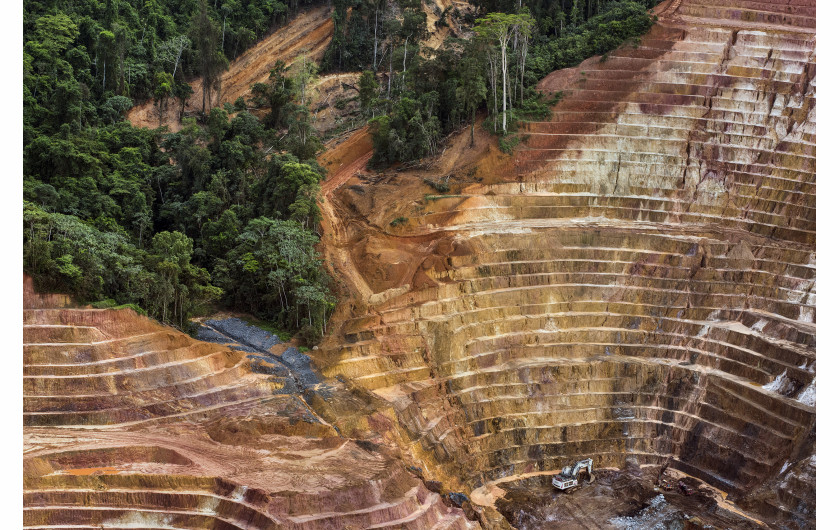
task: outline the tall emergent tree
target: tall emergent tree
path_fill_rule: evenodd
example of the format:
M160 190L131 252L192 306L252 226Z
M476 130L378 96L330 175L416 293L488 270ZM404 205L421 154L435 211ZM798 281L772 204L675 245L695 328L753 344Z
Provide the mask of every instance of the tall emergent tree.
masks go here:
M476 111L479 105L486 99L487 89L483 72L479 50L477 46L472 45L462 58L460 74L458 78L458 86L456 90L456 97L458 101L458 105L471 117L471 140L470 147L474 147L474 135Z
M512 14L500 13L490 13L485 17L477 20L476 31L480 37L498 44L498 49L487 54L494 94L498 76L496 65L501 69L502 99L502 132L507 133L507 108L508 110L510 80L508 62L508 46L512 39L519 45L520 40L525 42L530 36L536 21L527 13ZM518 77L524 76L525 61L523 55L518 65L523 74ZM494 106L497 104L494 97Z
M221 75L227 66L227 60L220 50L220 31L217 23L210 18L208 14L206 0L200 0L197 11L192 20L191 35L196 48L197 55L196 60L199 72L202 78L202 113L206 113L206 103L210 101L212 90L215 86L219 92Z

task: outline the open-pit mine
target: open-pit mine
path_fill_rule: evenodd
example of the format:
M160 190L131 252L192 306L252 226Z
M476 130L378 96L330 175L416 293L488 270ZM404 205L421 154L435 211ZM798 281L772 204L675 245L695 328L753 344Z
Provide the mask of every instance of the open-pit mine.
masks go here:
M341 296L324 341L304 356L275 345L254 353L191 338L130 311L75 307L63 296L36 294L24 278L24 521L26 528L243 528L335 529L812 528L816 527L816 73L815 0L670 0L656 7L657 22L642 40L544 78L537 89L563 93L547 120L526 123L513 154L500 152L496 138L478 127L472 149L469 127L449 138L444 153L425 167L379 172L365 168L372 146L364 129L337 139L319 159L329 172L322 187L322 252ZM592 478L568 493L551 486L561 468L592 458ZM451 190L441 195L426 183L444 179Z

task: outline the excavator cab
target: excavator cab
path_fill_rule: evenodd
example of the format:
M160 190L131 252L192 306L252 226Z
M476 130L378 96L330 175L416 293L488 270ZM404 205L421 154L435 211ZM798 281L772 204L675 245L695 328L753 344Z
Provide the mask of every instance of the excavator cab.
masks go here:
M552 485L561 491L568 492L575 489L581 485L588 475L588 483L594 482L594 476L592 473L593 460L590 458L579 461L574 467L568 466L564 467L559 474L552 477Z

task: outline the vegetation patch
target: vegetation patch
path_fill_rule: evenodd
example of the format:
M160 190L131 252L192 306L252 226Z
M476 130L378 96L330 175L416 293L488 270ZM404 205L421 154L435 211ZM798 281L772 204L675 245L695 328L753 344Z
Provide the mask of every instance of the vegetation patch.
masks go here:
M647 10L655 4L654 0L626 0L607 2L555 2L544 0L473 2L476 10L469 17L448 9L439 22L448 18L473 27L476 36L468 40L449 39L432 55L420 54L421 41L427 37L426 15L417 0L401 0L401 10L387 9L385 3L342 0L336 4L336 30L321 71L364 71L359 82L362 113L370 120L374 151L370 167L381 167L396 163L408 163L437 153L443 137L469 122L473 137L476 113L482 109L488 113L487 127L503 137L515 131L517 121L543 119L558 100L536 93L536 83L552 71L573 66L594 55L608 56L610 51L627 42L634 42L651 28L653 21ZM512 140L500 140L501 148L510 152Z
M98 309L114 309L116 310L128 308L143 316L147 316L147 312L142 308L136 304L131 303L127 304L117 304L117 302L112 299L106 299L91 304L91 307Z
M512 154L512 153L516 146L520 143L520 139L519 135L512 134L510 135L506 135L499 138L499 145L501 151L507 154Z
M450 191L450 187L449 180L450 176L447 176L437 180L426 178L423 179L423 182L431 187L440 193L446 193Z
M284 330L303 330L314 341L323 331L334 301L317 252L320 182L326 172L313 160L322 146L312 126L307 89L314 69L312 63L294 68L276 63L267 82L253 86L251 95L223 108L214 107L220 76L229 61L309 2L173 2L75 2L58 4L24 1L24 183L23 226L24 267L40 289L68 293L81 302L98 302L103 306L133 305L160 320L186 329L190 316L205 314L219 305L254 314ZM177 133L136 128L124 119L134 100L153 98L159 111L178 99L183 128ZM191 92L187 78L200 77L203 105L197 118L184 118L183 107ZM247 109L267 107L267 116L260 120Z
M424 195L424 201L436 201L441 199L454 198L458 198L462 196L460 195L435 195L428 194Z

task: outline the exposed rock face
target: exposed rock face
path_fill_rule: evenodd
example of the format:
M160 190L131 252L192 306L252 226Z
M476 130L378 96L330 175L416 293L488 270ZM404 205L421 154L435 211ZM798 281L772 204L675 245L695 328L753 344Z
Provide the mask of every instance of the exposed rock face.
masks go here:
M65 298L36 296L25 278L24 343L24 527L240 528L326 529L360 528L467 529L475 526L460 509L449 506L407 469L398 456L394 420L378 410L382 406L363 394L333 379L288 389L289 377L272 377L274 370L252 370L266 360L217 344L199 342L127 310L72 309ZM276 357L297 369L302 357L292 349Z
M454 174L452 195L426 197L413 177L364 174L370 143L359 133L339 148L355 156L328 158L332 179L324 185L327 264L352 296L336 313L334 333L312 356L322 371L306 385L292 385L299 357L260 347L259 355L196 341L126 311L77 309L63 297L26 294L24 316L24 510L26 526L247 528L474 528L476 518L488 529L513 524L537 528L641 526L690 512L700 504L634 493L611 505L610 491L646 488L662 464L726 493L725 514L691 524L721 523L726 528L815 526L815 426L816 404L815 140L816 88L814 1L674 0L658 6L659 22L641 42L547 77L539 88L565 93L549 120L525 125L529 139L509 158L493 150L463 153L435 177ZM546 483L563 465L593 457L598 480L588 494L558 498ZM527 514L516 504L522 500L545 503Z
M480 183L464 183L450 195L422 199L394 180L393 206L362 178L335 194L334 206L359 219L327 231L347 248L336 267L357 296L346 321L318 360L328 375L343 375L391 402L414 454L447 489L472 492L473 504L491 506L499 493L495 485L551 472L582 458L593 457L596 467L658 466L671 459L672 467L721 490L752 517L783 528L815 525L814 477L815 385L815 141L816 87L814 2L675 1L658 6L659 22L641 42L546 77L539 88L565 94L548 121L526 124L528 139L511 160L462 168L462 173L485 175ZM377 206L408 219L397 229L376 218Z

